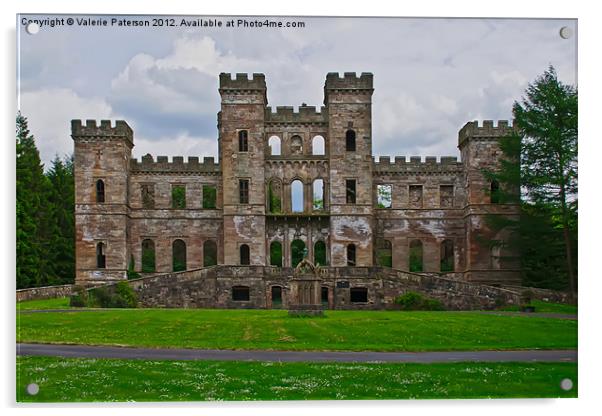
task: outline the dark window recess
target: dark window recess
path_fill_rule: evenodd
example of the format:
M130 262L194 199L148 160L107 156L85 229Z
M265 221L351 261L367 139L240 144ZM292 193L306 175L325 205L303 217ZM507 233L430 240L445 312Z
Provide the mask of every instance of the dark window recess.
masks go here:
M203 185L202 190L203 201L202 204L204 209L215 209L216 207L217 191L215 186L207 185Z
M172 185L172 208L177 209L182 209L186 208L186 189L184 185Z
M152 239L146 239L142 241L141 269L142 272L145 273L155 272L156 263L155 256L155 245Z
M354 130L347 130L346 135L346 151L352 152L356 151L356 134Z
M277 241L273 241L270 245L270 265L273 266L282 267L282 245L281 243Z
M249 287L243 286L235 286L233 287L232 288L232 300L235 301L249 301L250 299L250 292Z
M250 250L248 245L244 244L240 246L240 264L243 265L249 265L250 263Z
M246 130L242 130L238 132L239 146L239 152L248 152L248 133Z
M440 260L440 268L441 272L454 272L454 246L452 240L445 240L441 243Z
M500 183L495 180L493 180L490 185L490 203L492 204L496 204L500 203L500 188L499 184Z
M356 264L356 246L353 244L349 244L347 247L347 266L355 266Z
M347 179L349 180L346 180L346 203L349 204L355 204L356 202L356 180L351 179Z
M350 291L350 301L353 303L364 303L368 302L368 292L367 288L351 288Z
M180 239L176 239L172 244L172 269L174 272L185 271L187 267L186 263L187 263L186 243Z
M104 203L105 201L105 185L103 180L99 179L96 183L96 202L99 203Z
M217 243L213 240L206 240L203 245L203 266L205 267L217 265Z
M278 286L272 286L271 291L271 296L272 306L280 306L282 303L282 287Z
M103 242L98 242L96 248L97 269L98 268L102 268L102 269L106 268L105 246Z
M154 209L155 204L154 193L154 185L150 184L145 184L141 185L141 193L142 205L144 209Z
M321 303L324 305L328 305L329 301L329 292L328 287L321 287Z
M411 240L409 248L409 272L423 272L423 246L421 240Z
M243 179L239 180L239 202L242 204L248 204L249 202L249 180L247 179Z

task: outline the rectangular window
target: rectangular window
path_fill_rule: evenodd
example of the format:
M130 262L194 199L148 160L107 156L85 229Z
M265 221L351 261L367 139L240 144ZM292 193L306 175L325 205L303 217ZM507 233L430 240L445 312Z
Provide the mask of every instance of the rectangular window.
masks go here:
M249 180L247 179L240 179L239 182L239 202L242 204L248 204L249 202Z
M243 286L235 286L233 287L232 288L232 300L235 301L249 301L250 299L250 292L249 287Z
M186 189L185 185L172 185L172 209L182 209L186 208Z
M409 204L411 208L422 208L423 206L423 189L422 185L410 185L409 188Z
M209 185L203 185L202 190L203 200L202 205L203 209L215 209L216 207L217 191L215 186Z
M346 182L346 203L349 204L355 204L356 202L356 180L354 179L347 179Z
M141 195L142 205L144 209L154 209L155 204L154 195L154 184L141 184Z
M392 185L377 185L377 207L385 209L387 208L391 208L392 204Z
M440 188L440 207L444 208L448 208L453 207L453 194L454 189L453 185L441 185Z
M368 293L367 288L351 288L350 291L350 301L353 303L364 303L368 302Z

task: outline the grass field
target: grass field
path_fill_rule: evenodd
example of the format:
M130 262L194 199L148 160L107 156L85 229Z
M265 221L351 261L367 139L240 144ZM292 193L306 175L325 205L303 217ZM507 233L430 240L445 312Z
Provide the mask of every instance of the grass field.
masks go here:
M44 357L19 357L17 363L17 400L43 402L84 401L136 401L267 400L404 399L515 397L577 397L577 363L492 363L414 364L284 363L215 361L162 361L83 359L63 359ZM569 377L575 385L571 391L565 391L560 388L560 381ZM37 383L41 389L37 395L31 396L26 393L28 383Z
M555 303L545 302L537 300L534 300L529 304L535 307L535 312L555 313L578 314L578 309L576 305L571 305ZM516 306L504 307L503 310L508 311L518 311L520 307Z
M282 310L123 309L83 312L18 313L17 342L66 343L76 344L225 349L399 351L485 350L522 349L561 349L577 347L577 322L573 320L495 315L465 312L327 311L325 318L291 318Z
M60 298L37 300L25 301L17 303L17 310L37 310L60 309L70 309L69 302L69 298Z

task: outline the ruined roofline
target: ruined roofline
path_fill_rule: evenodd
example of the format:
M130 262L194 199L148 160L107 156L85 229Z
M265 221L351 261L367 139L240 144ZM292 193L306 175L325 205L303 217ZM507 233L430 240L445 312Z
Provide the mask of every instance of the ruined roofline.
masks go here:
M467 122L460 130L458 134L458 145L460 146L469 138L497 138L510 136L515 130L515 126L509 124L508 120L497 120L497 127L492 120L482 120L482 126L479 126L479 121L476 120L471 122Z
M458 158L454 156L441 156L439 163L436 157L432 156L425 157L423 161L420 156L411 156L408 161L405 156L395 156L393 162L389 156L380 156L378 162L372 157L374 173L383 172L404 172L420 170L431 171L456 171L463 168L462 163L458 161Z
M314 106L300 105L297 112L295 112L293 106L277 106L275 113L270 106L265 108L265 122L298 123L324 123L328 122L328 112L325 106L320 107L320 112L316 111L316 107Z
M250 79L248 73L236 73L234 76L230 73L220 73L219 78L219 90L261 90L265 91L266 89L265 75L261 73L253 73Z
M130 166L133 171L147 171L168 172L172 171L199 172L212 172L217 173L221 172L220 164L216 162L214 157L204 157L201 163L199 157L188 156L186 164L183 156L172 156L172 162L169 161L167 156L157 156L157 161L154 160L152 155L148 154L143 156L141 161L135 158L131 159Z
M101 120L99 125L96 120L89 119L83 125L82 120L76 119L71 121L71 135L73 140L76 140L80 138L125 138L132 147L133 145L133 131L126 121L122 120L116 120L114 127L111 120Z
M373 90L373 74L368 72L362 72L358 77L355 72L345 72L342 77L336 72L331 72L327 74L325 84L324 86L325 90L350 89L364 89Z

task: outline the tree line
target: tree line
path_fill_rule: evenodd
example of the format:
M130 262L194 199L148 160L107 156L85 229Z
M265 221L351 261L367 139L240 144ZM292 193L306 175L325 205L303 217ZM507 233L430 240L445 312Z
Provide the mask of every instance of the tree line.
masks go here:
M29 131L26 117L19 113L16 118L16 279L17 289L24 288L74 283L75 274L74 188L73 161L71 156L61 159L57 155L45 173L33 135Z

